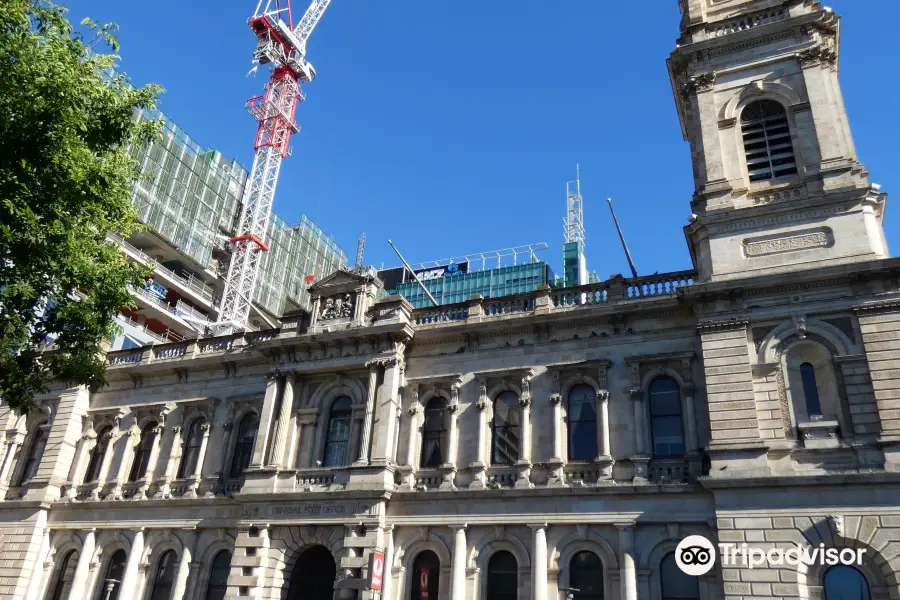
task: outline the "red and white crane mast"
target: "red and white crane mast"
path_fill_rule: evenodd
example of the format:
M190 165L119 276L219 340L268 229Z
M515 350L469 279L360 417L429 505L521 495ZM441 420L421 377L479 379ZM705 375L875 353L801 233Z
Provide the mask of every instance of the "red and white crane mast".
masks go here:
M297 103L305 99L299 84L313 81L316 72L305 57L307 41L331 0L314 0L295 28L293 24L290 0L260 0L254 15L248 22L258 40L254 58L261 65L271 64L273 68L263 95L252 98L247 102L248 111L258 120L258 126L254 146L256 152L244 196L243 208L236 235L230 239L233 249L217 324L217 334L246 329L263 253L268 251L267 234L282 159L288 155L290 136L300 130L294 119Z

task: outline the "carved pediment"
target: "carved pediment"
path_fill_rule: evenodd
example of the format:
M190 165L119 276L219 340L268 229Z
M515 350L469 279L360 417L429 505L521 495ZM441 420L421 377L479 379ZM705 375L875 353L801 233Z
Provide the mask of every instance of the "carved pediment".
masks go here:
M357 274L349 271L339 270L323 278L309 287L310 294L316 296L326 296L344 291L354 290L361 285L371 282L373 278L366 276Z

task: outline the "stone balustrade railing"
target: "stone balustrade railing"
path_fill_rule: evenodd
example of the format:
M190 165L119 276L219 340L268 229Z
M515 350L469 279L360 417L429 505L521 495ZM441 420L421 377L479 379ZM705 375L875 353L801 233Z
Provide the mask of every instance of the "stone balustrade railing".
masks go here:
M618 276L607 281L567 288L552 288L544 286L532 292L498 299L485 299L477 295L466 302L429 308L412 310L412 318L418 330L449 324L480 322L493 319L514 319L537 314L551 314L557 311L564 312L617 303L637 302L676 296L681 288L693 284L695 273L690 270L628 279ZM133 349L108 352L107 366L123 368L163 361L185 360L203 356L233 353L251 349L254 345L280 338L300 337L306 334L304 329L249 330L243 333L162 344L155 344Z

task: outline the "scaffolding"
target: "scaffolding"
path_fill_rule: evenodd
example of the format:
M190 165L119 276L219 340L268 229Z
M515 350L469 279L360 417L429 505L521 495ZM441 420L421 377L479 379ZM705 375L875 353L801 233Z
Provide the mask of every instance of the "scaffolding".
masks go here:
M228 261L221 252L224 239L235 234L248 173L238 162L224 159L218 151L200 146L169 118L159 111L142 111L137 118L163 121L163 135L161 139L130 150L138 162L142 177L134 186L133 199L142 222L165 241L201 266L206 273L180 273L184 277L199 277L220 288ZM334 240L303 213L297 225L291 225L274 213L269 224L270 251L264 254L258 284L254 293L254 302L263 310L277 318L290 309L309 309L308 276L319 279L347 265L347 256Z

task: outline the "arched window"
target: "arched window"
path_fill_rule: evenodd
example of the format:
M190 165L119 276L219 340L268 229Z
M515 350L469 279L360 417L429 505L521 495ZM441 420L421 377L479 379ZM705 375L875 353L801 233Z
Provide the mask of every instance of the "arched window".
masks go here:
M568 394L567 420L568 430L568 460L592 460L597 457L598 451L596 403L596 392L592 386L585 384L580 384L572 387Z
M206 593L205 600L224 600L227 590L227 581L229 576L231 564L231 553L225 549L216 554L212 562L209 580Z
M410 600L438 600L439 586L440 564L438 557L434 552L426 550L417 555L413 563L412 582Z
M56 579L47 600L63 600L69 597L70 592L75 570L77 564L78 550L70 550L59 564L56 570Z
M46 422L42 422L35 429L26 460L20 478L19 485L23 485L32 479L37 473L40 463L48 438L49 431Z
M445 447L445 417L446 403L443 398L435 397L428 402L424 412L424 418L422 448L420 462L420 467L439 467L443 462L443 451Z
M846 565L837 565L828 569L824 576L824 600L870 600L870 591L866 579L856 568Z
M771 100L761 100L752 103L745 107L741 115L741 128L749 178L751 182L766 180L797 174L797 170L789 125L784 107L778 102Z
M97 593L96 600L118 600L122 580L124 575L126 563L126 552L120 548L111 556L103 579L97 582ZM111 593L107 596L106 591L110 584L112 584Z
M488 563L487 586L487 599L492 600L517 600L518 566L515 558L509 551L499 551L492 555Z
M493 404L491 463L497 465L512 465L519 459L520 425L520 417L517 394L512 391L507 391L498 395Z
M570 562L569 587L579 590L574 595L575 600L602 600L604 596L603 579L603 566L599 557L591 551L581 551L574 555Z
M664 376L655 379L651 384L649 390L649 402L653 456L657 458L675 457L682 456L685 451L682 423L681 402L681 396L679 387L676 381L670 377Z
M235 445L231 468L230 475L234 477L240 476L249 465L251 460L259 423L259 417L255 412L249 412L241 420Z
M323 461L323 466L328 467L344 466L346 462L350 435L350 425L352 409L351 399L346 396L341 396L332 403L329 415L327 427Z
M100 473L105 455L107 451L110 438L111 427L107 426L100 431L97 436L96 442L91 452L89 463L85 474L84 483L95 481L99 479Z
M182 457L178 472L178 478L190 477L199 474L198 469L199 454L203 439L204 434L203 425L207 423L205 418L201 417L194 420L189 429L187 438L185 439ZM202 469L202 464L199 468Z
M800 372L805 402L807 410L807 414L810 418L821 417L822 412L816 379L815 369L810 362L805 362L800 365Z
M160 557L157 568L155 580L154 579L150 600L169 600L174 584L178 561L177 556L174 550L168 550Z
M151 453L157 433L156 430L159 425L155 422L151 422L144 427L141 433L140 440L136 448L134 457L128 479L128 481L133 482L146 476L146 471L148 467Z
M682 571L677 565L674 552L664 557L660 566L660 578L661 594L662 600L699 600L700 596L699 591L699 583L697 577L688 575Z

